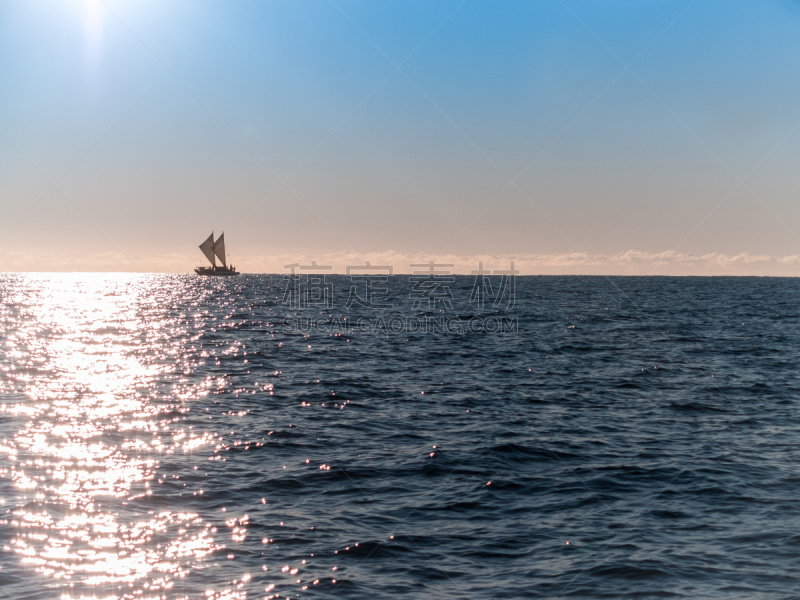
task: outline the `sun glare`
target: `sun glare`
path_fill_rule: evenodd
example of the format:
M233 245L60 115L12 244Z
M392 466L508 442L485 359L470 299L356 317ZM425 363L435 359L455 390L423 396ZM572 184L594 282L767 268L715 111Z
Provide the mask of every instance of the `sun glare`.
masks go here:
M50 578L114 592L111 598L133 598L145 591L151 594L170 589L199 560L216 549L210 525L192 512L150 511L120 516L128 505L155 502L152 485L165 454L182 453L204 442L164 414L183 410L180 403L151 403L153 381L166 376L170 370L149 358L158 351L141 331L158 331L163 325L157 311L150 313L148 278L135 275L47 275L28 277L28 285L18 289L15 301L32 307L8 347L23 372L14 373L14 380L24 386L27 401L2 405L1 412L28 420L12 439L0 446L20 497L10 522L16 531L10 546L29 565ZM172 541L154 550L152 539L167 536ZM84 597L76 588L76 595L64 594L61 599Z
M84 0L83 5L83 12L85 55L84 59L86 68L89 75L93 75L97 68L101 57L104 19L106 10L100 0Z

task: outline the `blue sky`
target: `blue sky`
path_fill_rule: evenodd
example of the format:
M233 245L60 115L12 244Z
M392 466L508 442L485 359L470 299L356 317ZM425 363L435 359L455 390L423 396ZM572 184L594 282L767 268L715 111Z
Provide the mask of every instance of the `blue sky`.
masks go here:
M225 232L231 254L245 270L276 272L290 258L327 260L339 267L372 257L398 262L445 256L465 266L481 257L502 262L515 257L529 272L800 273L800 173L797 168L800 151L800 9L789 0L603 1L460 2L289 1L9 0L0 10L0 241L8 270L187 270L203 261L196 247L212 230Z

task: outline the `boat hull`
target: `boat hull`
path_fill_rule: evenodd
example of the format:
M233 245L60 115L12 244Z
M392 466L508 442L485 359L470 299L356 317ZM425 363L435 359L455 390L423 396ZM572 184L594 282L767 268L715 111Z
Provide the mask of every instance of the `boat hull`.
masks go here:
M236 271L225 268L219 267L195 267L195 273L199 275L206 276L221 276L225 277L232 276L237 276L241 274Z

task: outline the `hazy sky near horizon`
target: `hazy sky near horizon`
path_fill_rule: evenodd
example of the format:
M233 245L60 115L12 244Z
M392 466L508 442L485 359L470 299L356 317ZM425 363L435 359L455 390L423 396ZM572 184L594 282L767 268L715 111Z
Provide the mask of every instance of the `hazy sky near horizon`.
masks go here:
M480 257L501 264L514 257L526 272L800 274L800 3L789 0L591 0L387 2L340 0L182 0L0 0L0 270L106 270L187 271L204 260L197 246L212 231L224 231L232 259L242 270L280 272L284 261L315 259L335 263L337 271L365 259L392 261L401 273L410 260L443 258L469 269Z

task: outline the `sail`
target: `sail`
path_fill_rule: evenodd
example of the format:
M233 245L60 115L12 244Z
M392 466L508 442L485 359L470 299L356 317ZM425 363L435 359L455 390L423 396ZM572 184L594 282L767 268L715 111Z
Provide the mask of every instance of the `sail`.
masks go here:
M224 235L224 231L213 245L213 250L217 257L221 261L222 265L226 268L225 248Z
M212 266L216 267L215 257L214 252L214 247L213 232L199 247L208 260L211 262Z

